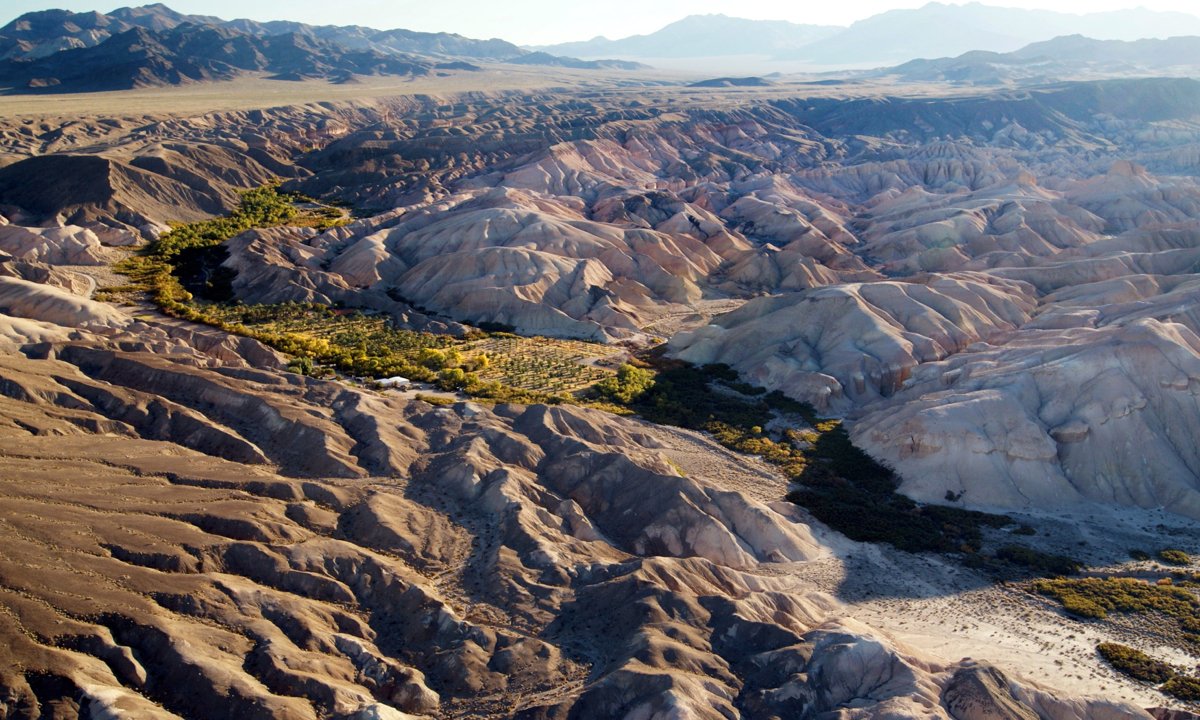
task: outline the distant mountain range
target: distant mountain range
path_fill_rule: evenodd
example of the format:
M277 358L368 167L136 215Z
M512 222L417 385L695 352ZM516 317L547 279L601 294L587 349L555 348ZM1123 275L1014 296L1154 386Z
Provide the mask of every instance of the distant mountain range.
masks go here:
M648 58L714 57L737 55L780 54L792 52L816 41L836 35L845 29L837 26L804 25L781 21L758 21L720 15L696 15L685 18L649 35L638 35L616 40L598 37L588 41L567 43L537 48L548 52L585 57L625 57Z
M365 75L415 76L479 70L482 62L592 70L636 71L645 68L637 59L659 60L693 72L718 66L716 83L733 84L739 69L730 64L756 58L776 64L879 67L878 73L908 80L986 84L1056 80L1066 77L1142 74L1192 74L1200 61L1200 39L1200 24L1197 16L1140 9L1079 15L972 4L952 5L933 2L917 9L887 11L844 28L708 15L688 17L651 34L615 40L601 39L530 49L499 39L474 39L455 34L376 29L359 26L316 26L290 21L263 22L181 14L162 4L121 8L108 13L55 10L27 13L0 29L0 87L15 92L69 92L111 90L229 79L248 73L263 73L280 80L322 79L344 83ZM755 59L747 76L757 76L760 63Z
M426 33L403 30L378 30L357 26L314 26L288 21L260 22L245 20L228 21L209 16L185 15L160 3L136 8L122 8L106 14L96 12L74 13L62 10L49 10L25 14L0 30L0 57L7 59L34 59L51 55L62 50L92 47L102 43L111 37L136 28L157 32L169 31L186 24L216 27L255 37L267 37L296 34L334 43L348 49L503 60L523 55L527 51L502 40L476 40L449 33Z
M313 26L289 21L261 22L181 14L160 3L136 8L122 8L109 13L50 10L25 14L0 29L0 85L27 91L97 91L229 79L248 72L266 72L279 79L319 78L342 82L359 75L426 75L436 71L478 71L474 62L502 62L586 69L636 70L645 66L629 61L582 60L525 50L500 39L478 40L448 33L425 33L400 29L380 30L357 26Z
M817 65L849 65L892 64L918 57L956 56L973 50L1007 53L1032 43L1066 35L1079 34L1104 40L1132 40L1200 34L1200 18L1191 15L1138 9L1077 15L1048 11L995 7L976 3L953 5L934 2L917 9L889 11L857 22L847 28L740 19L719 15L691 16L654 33L613 40L603 38L537 48L550 53L565 53L581 57L666 58L753 55Z
M218 26L185 24L168 30L155 31L139 27L119 33L95 46L65 51L23 62L10 61L0 69L0 80L32 89L102 91L210 80L229 80L244 72L268 72L280 79L322 78L344 82L354 75L424 75L450 63L435 63L419 57L348 49L297 32L258 38Z
M1097 76L1174 75L1193 76L1200 72L1200 37L1192 36L1130 41L1091 39L1078 34L1031 44L1012 53L973 51L951 58L913 60L891 69L880 71L879 75L893 75L908 81L924 81L982 85L1012 82L1040 82L1074 77Z
M709 79L695 82L690 84L689 87L696 88L719 88L742 87L769 87L774 84L764 78L755 76L748 77L725 77Z

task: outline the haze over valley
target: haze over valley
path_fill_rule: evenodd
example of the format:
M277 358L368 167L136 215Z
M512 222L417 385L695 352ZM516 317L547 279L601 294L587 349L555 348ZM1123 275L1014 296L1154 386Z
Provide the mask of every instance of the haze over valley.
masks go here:
M1157 9L1079 12L936 4L875 15L846 26L693 15L650 34L534 47L449 33L212 17L155 5L102 12L35 10L0 30L0 718L528 718L861 718L1193 720L1200 711L1200 159L1200 17Z

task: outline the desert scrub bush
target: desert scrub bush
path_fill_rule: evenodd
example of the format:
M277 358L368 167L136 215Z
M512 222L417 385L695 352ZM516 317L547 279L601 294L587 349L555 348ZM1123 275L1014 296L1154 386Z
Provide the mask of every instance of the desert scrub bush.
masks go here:
M1180 571L1181 570L1172 571L1172 576L1177 580L1176 584L1182 587L1195 588L1200 587L1200 573Z
M1187 566L1191 564L1192 560L1189 554L1181 550L1175 549L1164 549L1159 552L1159 559L1168 564L1179 566Z
M314 372L314 364L311 357L303 356L298 356L287 362L287 367L289 371L299 374L311 376Z
M1166 682L1177 675L1176 670L1167 663L1157 660L1138 650L1127 646L1115 643L1102 643L1097 646L1098 652L1104 660L1116 670L1132 678L1157 685Z
M1039 573L1059 576L1076 574L1082 569L1083 564L1075 559L1060 555L1046 553L1021 545L1006 545L997 550L996 557L1001 560Z
M1151 584L1137 578L1103 578L1055 579L1037 581L1032 586L1035 591L1058 601L1067 612L1078 617L1090 619L1103 619L1113 612L1133 614L1157 614L1174 620L1186 639L1193 643L1200 642L1200 599L1187 589L1166 585Z
M1152 559L1149 553L1140 549L1130 549L1129 554L1130 558L1136 561L1147 561Z
M1138 650L1116 643L1102 643L1096 647L1102 658L1116 670L1134 679L1154 685L1159 685L1159 690L1180 700L1191 703L1200 702L1200 679L1183 673L1176 667L1156 659Z
M1104 606L1087 598L1076 596L1068 596L1060 599L1060 601L1065 611L1074 616L1085 619L1103 619L1107 617L1108 611Z
M423 394L417 394L414 398L418 401L424 402L437 407L442 407L454 405L458 400L436 396L431 396Z
M1194 677L1182 675L1176 675L1165 682L1160 689L1165 693L1187 702L1200 702L1200 679Z

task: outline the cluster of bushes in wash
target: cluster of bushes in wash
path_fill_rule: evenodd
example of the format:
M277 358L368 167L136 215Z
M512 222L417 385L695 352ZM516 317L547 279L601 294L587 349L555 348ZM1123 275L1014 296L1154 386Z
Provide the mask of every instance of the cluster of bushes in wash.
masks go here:
M1155 632L1195 650L1200 648L1200 600L1195 591L1200 585L1200 576L1177 570L1154 581L1130 577L1055 578L1035 581L1032 586L1033 591L1057 601L1068 614L1084 620L1103 620L1114 614L1123 614L1143 617L1154 626ZM1134 648L1111 642L1098 645L1097 652L1114 669L1136 680L1157 686L1162 692L1188 702L1200 702L1200 678ZM1193 559L1181 549L1164 549L1157 554L1164 564L1180 566L1190 565ZM1151 560L1151 554L1141 550L1131 550L1130 557L1139 562Z
M579 376L604 377L613 372L579 364L580 343L540 338L497 337L476 331L464 337L418 332L397 328L385 317L315 304L246 305L226 304L205 306L202 321L242 335L253 337L295 357L291 369L306 375L322 375L336 371L360 377L381 378L400 376L416 381L430 383L448 391L460 391L481 399L503 402L560 404L579 401L570 390L590 385ZM538 370L528 371L531 364Z
M1098 654L1114 669L1136 680L1156 686L1162 692L1187 702L1200 702L1200 678L1188 674L1177 667L1156 659L1136 649L1116 643L1102 643L1097 646Z
M464 366L462 356L455 346L461 341L449 336L400 330L391 327L385 317L366 315L358 311L334 309L324 305L284 303L275 305L216 304L197 306L201 321L235 333L255 338L294 357L290 368L302 374L318 376L327 375L336 370L356 376L376 378L402 376L416 381L437 382L445 372L447 382L461 378L445 371L453 369L465 374L488 362L485 356L472 366Z
M1174 621L1180 636L1186 643L1200 650L1200 599L1194 590L1199 586L1196 576L1179 571L1177 577L1165 576L1152 583L1145 579L1126 577L1057 578L1036 581L1032 586L1035 591L1057 601L1067 613L1082 619L1104 619L1114 613L1153 616Z
M1175 549L1164 549L1159 552L1159 558L1164 562L1171 565L1180 566L1188 566L1192 564L1192 559L1190 555L1183 550Z
M198 309L192 305L193 293L186 289L180 278L183 269L210 265L224 242L247 230L290 224L326 229L345 222L340 213L330 208L319 208L302 211L296 205L307 198L280 192L277 186L269 185L242 193L238 208L226 216L193 223L175 224L144 252L119 264L117 270L129 276L133 282L129 286L107 289L106 294L114 298L133 292L146 292L160 308L181 318L201 320Z
M321 376L337 372L364 378L401 377L433 384L446 391L461 391L478 398L504 402L556 404L573 401L568 394L510 385L503 367L513 365L512 358L495 359L494 355L476 348L487 337L477 333L463 338L439 334L417 332L394 327L386 317L314 304L249 305L231 304L188 305L184 317L256 339L294 357L289 368L303 374ZM549 351L530 338L525 353L538 350L548 386L559 373L571 374L574 363ZM497 374L493 372L494 365L502 365ZM493 374L500 379L488 379Z

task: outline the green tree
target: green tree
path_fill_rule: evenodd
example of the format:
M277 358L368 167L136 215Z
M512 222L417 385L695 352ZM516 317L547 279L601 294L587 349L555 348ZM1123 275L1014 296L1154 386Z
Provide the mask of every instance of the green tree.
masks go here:
M478 378L475 374L466 372L460 368L446 368L439 373L437 384L443 389L449 391L464 391L469 390L478 384Z
M605 379L595 386L601 395L612 401L624 404L631 403L653 388L655 383L655 375L651 372L626 363L620 366L616 375Z
M296 373L309 376L313 375L314 369L314 363L312 358L305 356L300 356L292 359L287 366L289 370Z
M447 367L447 358L444 352L431 348L424 348L417 354L417 361L423 366L432 370L441 370Z

